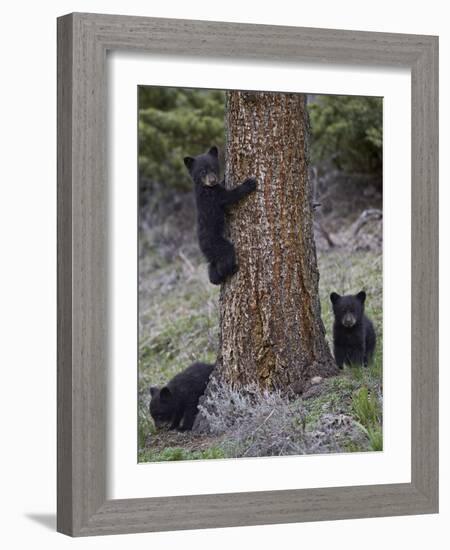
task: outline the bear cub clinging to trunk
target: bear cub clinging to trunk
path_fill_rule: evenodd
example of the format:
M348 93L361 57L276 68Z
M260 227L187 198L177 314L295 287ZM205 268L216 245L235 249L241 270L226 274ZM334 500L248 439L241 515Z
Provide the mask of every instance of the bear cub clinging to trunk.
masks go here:
M197 211L197 226L200 249L209 263L209 279L212 284L221 284L229 276L233 275L238 269L235 254L234 245L223 236L225 221L225 211L227 207L241 200L256 189L256 181L253 177L246 179L242 185L230 190L226 190L223 183L219 183L219 164L217 147L212 146L207 153L194 157L185 157L184 162L195 185L195 192Z
M160 389L156 387L150 388L151 399L149 409L156 428L160 428L168 424L170 429L178 429L181 431L191 430L198 411L198 402L205 390L211 373L215 365L203 363L195 363L173 377L165 386ZM183 425L179 426L183 419Z
M372 323L364 313L364 305L366 297L366 293L362 291L355 295L351 295L341 296L334 292L330 294L335 319L333 324L334 354L337 366L342 369L344 364L353 365L362 365L367 366L373 357L376 341L375 331Z

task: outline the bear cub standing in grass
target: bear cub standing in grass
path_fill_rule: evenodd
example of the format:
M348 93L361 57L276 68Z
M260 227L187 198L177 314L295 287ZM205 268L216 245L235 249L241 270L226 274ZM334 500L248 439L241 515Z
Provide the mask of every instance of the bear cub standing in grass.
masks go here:
M341 370L344 364L353 365L362 365L367 366L373 357L376 341L375 331L372 323L364 313L364 305L366 297L366 293L362 291L355 295L351 295L341 296L334 292L330 294L335 319L333 324L334 354L336 363Z
M238 269L235 254L234 245L223 237L225 222L225 213L226 207L238 202L256 189L256 181L253 177L246 179L243 184L231 190L226 190L223 184L219 183L219 172L218 149L214 145L207 153L194 157L185 157L184 162L195 185L195 193L197 209L197 224L199 243L200 248L209 263L209 279L212 284L221 284L229 276L233 275Z
M202 363L195 363L173 377L165 386L160 389L156 387L150 387L151 399L149 409L157 429L169 424L169 429L179 429L179 431L191 430L198 411L198 402L205 390L211 373L215 365ZM183 419L183 425L179 425Z

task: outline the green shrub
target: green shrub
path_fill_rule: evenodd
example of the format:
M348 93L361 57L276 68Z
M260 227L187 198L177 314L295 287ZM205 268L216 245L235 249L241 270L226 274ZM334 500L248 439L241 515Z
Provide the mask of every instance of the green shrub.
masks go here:
M196 155L205 151L213 144L223 148L224 140L224 123L225 101L224 92L215 90L199 90L193 89L149 87L139 86L139 169L140 175L169 187L181 189L190 189L191 185L183 160L186 155ZM141 201L145 198L140 196Z
M201 154L214 144L220 148L222 154L225 141L225 92L217 90L139 86L139 172L141 176L170 189L188 190L192 187L183 162L184 156ZM333 156L336 167L349 172L380 173L382 166L382 98L368 97L317 95L308 106L311 126L311 154L314 165ZM155 189L141 188L141 203L145 202L148 194L155 195Z
M311 155L314 165L332 158L336 167L350 173L381 173L382 167L382 98L373 97L341 96L324 95L315 97L309 108L312 135L311 144Z

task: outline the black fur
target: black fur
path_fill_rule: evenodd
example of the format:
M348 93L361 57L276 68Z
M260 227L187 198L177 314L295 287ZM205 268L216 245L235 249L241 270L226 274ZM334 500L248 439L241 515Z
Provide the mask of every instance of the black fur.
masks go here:
M160 389L156 387L150 387L151 400L149 408L156 427L159 428L169 424L169 429L178 429L181 431L191 430L198 411L198 403L199 399L205 390L211 373L214 368L214 365L202 363L194 363L171 379L166 385ZM180 427L181 420L183 425Z
M366 293L363 290L356 295L351 295L341 296L334 292L330 294L335 319L333 326L334 350L335 361L341 370L344 364L353 365L362 365L367 366L369 361L372 359L376 342L376 334L372 323L364 313L364 305L366 297Z
M242 199L256 189L256 181L253 177L246 179L243 184L231 190L226 190L223 184L219 183L219 170L218 151L216 147L211 147L207 153L196 157L185 157L184 162L195 185L195 193L197 209L197 226L200 249L209 263L209 279L212 284L221 284L227 277L236 273L238 268L235 255L234 245L223 236L225 224L225 216L226 208Z

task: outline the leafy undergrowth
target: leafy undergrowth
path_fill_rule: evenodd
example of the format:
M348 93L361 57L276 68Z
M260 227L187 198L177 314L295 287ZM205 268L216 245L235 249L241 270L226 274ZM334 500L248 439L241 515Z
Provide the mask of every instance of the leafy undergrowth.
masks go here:
M321 453L375 451L382 449L382 258L378 251L354 250L349 246L318 251L321 309L328 340L331 346L332 312L329 297L330 292L355 293L362 289L367 291L366 313L374 322L377 335L377 346L374 361L368 368L346 367L340 375L311 386L304 396L290 401L275 393L263 394L254 388L240 394L218 387L215 398L216 416L209 419L214 428L211 433L160 431L156 432L148 411L150 385L161 385L194 361L214 362L218 343L218 303L219 289L209 283L206 267L190 234L173 235L174 228L169 229L159 226L154 229L142 228L140 241L139 284L139 398L138 425L139 441L138 460L143 462ZM165 237L171 235L170 243Z

